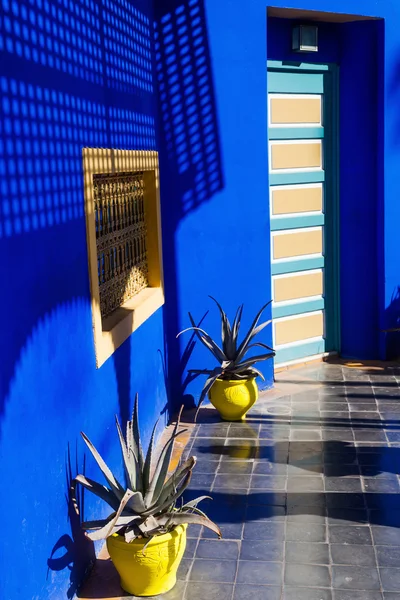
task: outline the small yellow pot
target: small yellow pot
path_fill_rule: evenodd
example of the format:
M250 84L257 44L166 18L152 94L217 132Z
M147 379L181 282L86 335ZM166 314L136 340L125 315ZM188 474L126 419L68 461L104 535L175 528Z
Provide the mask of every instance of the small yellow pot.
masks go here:
M171 533L154 537L148 544L144 552L143 551L146 540L138 539L130 543L125 542L124 536L114 535L107 538L107 548L111 558L120 576L122 588L130 594L137 596L155 596L166 593L173 588L176 582L177 571L186 547L186 534L187 524L177 526Z
M220 414L223 420L230 421L244 421L247 413L254 404L258 398L258 389L255 377L247 380L227 380L217 379L212 386L209 395L210 401Z

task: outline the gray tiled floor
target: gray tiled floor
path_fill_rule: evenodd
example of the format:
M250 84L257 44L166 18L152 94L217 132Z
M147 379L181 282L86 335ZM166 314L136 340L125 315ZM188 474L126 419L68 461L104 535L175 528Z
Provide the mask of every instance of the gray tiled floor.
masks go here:
M179 573L179 585L164 598L172 600L394 600L400 597L400 490L398 475L400 466L400 370L357 370L338 365L321 365L284 373L279 376L276 391L262 395L244 423L221 423L213 409L203 409L187 451L197 456L198 462L187 498L205 494L213 496L213 501L204 502L202 508L221 526L223 541L216 540L214 534L197 527L189 528L188 550Z

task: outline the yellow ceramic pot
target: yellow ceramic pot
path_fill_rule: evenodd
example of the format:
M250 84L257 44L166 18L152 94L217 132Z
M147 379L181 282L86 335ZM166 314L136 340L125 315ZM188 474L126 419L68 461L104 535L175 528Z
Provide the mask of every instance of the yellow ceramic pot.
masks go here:
M187 524L177 526L172 532L154 537L143 551L146 540L135 540L128 544L122 536L116 535L107 538L107 548L111 558L120 576L122 588L130 594L137 596L156 596L167 592L173 588L176 582L177 571L186 547L186 534Z
M223 420L232 421L238 421L245 420L246 414L258 398L258 389L255 377L248 380L228 380L217 379L210 389L209 396L210 401L220 414Z

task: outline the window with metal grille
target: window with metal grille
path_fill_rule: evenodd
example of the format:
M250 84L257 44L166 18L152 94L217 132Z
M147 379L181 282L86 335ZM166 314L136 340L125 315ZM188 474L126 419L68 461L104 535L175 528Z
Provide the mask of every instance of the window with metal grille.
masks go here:
M101 365L128 336L164 303L161 261L161 232L158 183L158 155L154 152L146 152L94 149L87 148L83 150L85 182L85 205L90 278L91 282L93 323L97 366Z
M101 316L105 317L148 286L147 237L145 213L144 180L144 172L124 173L113 174L98 174L93 176L94 198L94 206L96 226L96 239L98 263L98 273Z

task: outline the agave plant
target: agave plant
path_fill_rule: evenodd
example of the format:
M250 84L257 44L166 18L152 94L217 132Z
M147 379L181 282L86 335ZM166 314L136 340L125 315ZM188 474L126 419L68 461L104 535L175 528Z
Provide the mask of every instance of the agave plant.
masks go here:
M193 331L205 347L210 351L221 365L213 369L192 369L188 372L196 376L203 374L208 376L200 397L199 408L216 379L233 380L247 379L258 376L265 380L262 374L254 365L259 362L275 357L275 351L269 346L260 342L253 342L254 338L269 324L271 320L259 324L260 317L271 301L264 305L257 314L250 328L240 343L238 339L244 305L239 306L232 324L218 302L211 295L210 297L218 307L221 317L221 345L217 344L206 331L196 325L192 316L189 312L189 318L192 326L180 332L177 337L188 331ZM245 357L250 349L260 347L268 350L268 352L249 357Z
M196 457L191 457L182 464L167 478L169 466L175 439L186 430L178 432L179 418L170 437L160 452L158 460L154 460L155 452L155 437L158 420L154 427L146 456L144 457L141 443L138 420L138 396L136 395L132 417L127 423L125 439L116 416L116 423L122 454L125 473L126 485L122 485L114 475L87 436L82 431L81 435L103 474L108 486L96 482L83 475L79 475L75 478L72 488L74 498L76 493L76 484L79 484L102 499L112 508L112 512L106 519L84 522L81 526L88 532L87 536L94 541L106 538L115 533L123 535L128 543L137 538L150 538L170 531L180 524L200 524L209 528L221 537L220 529L197 507L198 503L209 496L202 496L178 507L177 502L189 484L196 461Z

